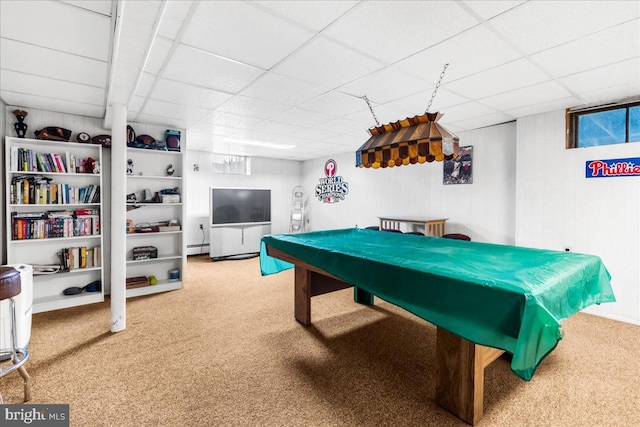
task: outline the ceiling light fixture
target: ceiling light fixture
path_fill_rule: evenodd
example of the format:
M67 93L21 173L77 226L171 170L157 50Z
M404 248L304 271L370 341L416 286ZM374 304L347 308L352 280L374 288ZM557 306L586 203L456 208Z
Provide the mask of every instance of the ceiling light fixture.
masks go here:
M367 97L363 97L370 109L377 126L368 130L371 136L356 152L356 167L381 168L436 161L449 160L456 157L459 151L459 138L437 122L443 116L439 112L431 113L429 111L449 64L445 64L439 80L433 92L424 115L408 118L381 126Z
M280 149L291 149L296 147L295 145L283 144L278 144L269 142L252 140L242 139L228 138L222 142L231 142L239 144L249 145L269 148Z

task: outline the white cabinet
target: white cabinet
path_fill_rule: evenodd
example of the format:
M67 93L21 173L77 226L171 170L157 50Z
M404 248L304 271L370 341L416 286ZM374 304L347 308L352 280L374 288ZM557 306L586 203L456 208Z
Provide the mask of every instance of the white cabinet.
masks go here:
M210 225L210 257L215 259L225 257L250 254L259 253L260 249L260 241L263 236L271 233L271 223L258 223L254 224L243 224L233 225L229 224L223 225Z
M102 220L103 216L102 189L102 173L84 172L84 166L94 161L102 165L102 149L100 145L15 138L6 136L5 153L5 169L7 264L25 264L34 266L33 281L33 313L104 301L103 264L102 248L103 244ZM102 282L97 292L84 292L74 295L64 295L63 290L72 287L82 288L96 281ZM56 274L39 274L42 266L59 265L63 262L70 263L69 269L61 268Z
M126 278L155 276L158 284L132 288L128 287L126 293L127 297L131 297L179 289L182 287L182 280L186 267L185 221L186 217L185 211L184 148L184 140L181 152L162 151L153 149L127 148L127 155L132 170L126 177L127 194L137 201L127 201L127 219L138 232L126 232ZM146 259L134 259L133 252L135 247L150 247L157 249L157 257ZM173 219L180 226L180 230L156 231L157 226ZM180 194L165 198L165 203L162 203L162 192L174 190ZM175 270L179 271L179 279L171 279L171 273L175 274ZM166 174L170 164L173 171L171 175ZM155 198L156 202L149 201Z

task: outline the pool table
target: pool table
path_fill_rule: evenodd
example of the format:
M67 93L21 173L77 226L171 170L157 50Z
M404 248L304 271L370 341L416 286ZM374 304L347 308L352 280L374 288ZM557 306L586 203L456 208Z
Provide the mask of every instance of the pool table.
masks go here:
M311 297L353 286L355 302L371 306L376 296L405 309L437 326L436 355L438 368L435 399L438 404L474 426L483 416L483 401L484 368L506 351L513 355L511 366L513 372L524 380L530 380L539 364L555 347L562 337L560 322L591 304L615 301L607 270L598 256L396 233L391 233L355 228L263 237L260 262L262 274L269 274L295 267L294 311L296 320L304 325L311 325Z

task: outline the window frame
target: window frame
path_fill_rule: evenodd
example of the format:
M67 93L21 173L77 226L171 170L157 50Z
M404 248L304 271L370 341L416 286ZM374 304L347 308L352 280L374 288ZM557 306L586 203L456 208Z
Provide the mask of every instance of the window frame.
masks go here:
M625 110L625 138L624 142L617 143L608 145L616 145L629 143L630 109L634 107L640 106L640 99L628 102L582 109L566 109L566 149L583 148L593 148L591 147L579 147L578 144L579 135L578 128L579 117L614 110Z

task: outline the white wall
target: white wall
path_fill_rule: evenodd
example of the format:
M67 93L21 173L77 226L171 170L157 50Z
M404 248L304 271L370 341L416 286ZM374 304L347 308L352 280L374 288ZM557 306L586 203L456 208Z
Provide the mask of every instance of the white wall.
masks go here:
M3 208L0 211L0 265L6 264L6 259L5 255L6 251L6 244L4 236L5 220L5 208L4 208L6 199L5 190L5 178L4 167L5 163L4 156L4 136L7 135L6 124L7 120L5 115L6 105L0 100L0 138L2 151L1 152L0 157L3 173L0 173L0 196L2 201L0 204Z
M322 203L314 197L315 187L324 176L324 165L328 157L304 162L304 184L308 197L307 202L308 230L379 225L378 216L391 215L449 218L446 231L463 233L478 241L508 244L514 244L515 232L514 226L516 137L515 122L513 122L458 134L462 146L473 145L473 184L457 185L443 185L443 164L439 162L412 165L375 170L355 167L355 151L333 156L338 165L337 174L349 183L349 191L344 200L333 204Z
M612 285L618 302L588 308L588 312L633 323L640 324L640 177L599 178L587 179L585 173L587 160L640 157L640 143L635 143L578 149L565 149L565 111L557 111L517 119L517 132L516 245L562 250L567 247L576 252L599 255L612 275Z
M209 187L217 187L267 188L271 190L272 203L272 225L271 229L273 234L286 233L289 229L289 216L291 208L291 199L293 187L300 184L302 180L302 163L298 161L283 160L255 157L251 157L251 175L230 175L213 173L213 153L189 150L187 154L186 178L188 183L187 190L187 219L188 223L186 232L187 244L187 254L199 254L201 250L200 245L204 242L202 253L209 253ZM194 164L199 164L199 171L194 171ZM204 234L199 228L199 224L203 224Z

